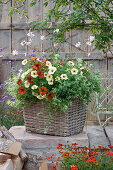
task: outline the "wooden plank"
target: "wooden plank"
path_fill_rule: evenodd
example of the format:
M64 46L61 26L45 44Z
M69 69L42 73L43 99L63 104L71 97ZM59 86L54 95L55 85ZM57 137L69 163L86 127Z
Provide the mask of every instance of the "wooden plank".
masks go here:
M89 142L91 149L98 148L98 146L102 146L107 147L109 144L109 142L104 133L103 129L99 126L87 126L87 133L89 140Z
M4 162L8 159L11 159L11 155L7 154L0 153L0 164Z
M3 54L9 54L11 51L11 31L9 30L0 30L0 48L1 48L5 49L0 53Z
M105 129L108 137L112 146L113 146L113 126L106 126Z

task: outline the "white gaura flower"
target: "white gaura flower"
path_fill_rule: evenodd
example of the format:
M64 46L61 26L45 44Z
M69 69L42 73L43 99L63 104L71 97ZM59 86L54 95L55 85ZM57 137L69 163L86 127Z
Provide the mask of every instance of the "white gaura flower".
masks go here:
M32 38L36 35L35 34L29 30L28 34L26 35Z
M81 46L81 42L76 43L75 45L77 48Z
M44 75L44 77L47 77L47 74L49 73L45 72Z
M40 100L41 100L46 96L39 95L35 96Z
M57 76L55 79L55 81L59 81L60 79L61 78Z
M51 62L47 61L46 62L46 66L51 67L52 67L52 66Z
M90 36L89 38L90 42L94 41L95 40L95 36Z
M26 88L29 88L30 84L28 81L25 81L24 83Z
M77 74L78 72L78 70L74 68L72 68L71 71L72 74Z
M53 79L50 79L48 82L49 85L53 85Z
M38 76L37 71L32 71L31 74L32 77L35 78Z
M32 95L36 97L38 96L38 93L36 93L32 91Z
M46 39L45 38L45 36L41 35L40 38L42 40Z
M66 74L63 74L59 77L61 77L61 80L67 80L68 78Z
M17 50L13 50L12 52L13 56L17 56L18 55L18 51Z
M22 40L21 44L20 42L21 46L24 46L26 43L25 39L23 42Z
M47 74L46 79L48 81L52 79L53 78L51 74Z
M89 46L91 46L92 45L90 41L88 41L85 43Z
M21 77L23 80L25 78L26 74L26 72L22 74Z
M53 33L58 33L59 31L59 29L57 29L53 31L55 32Z
M22 65L26 65L27 63L27 59L25 59L22 61Z
M31 89L35 90L39 87L37 85L33 85L31 88Z
M70 61L68 61L68 65L70 65L74 66L74 62Z
M50 67L49 70L48 74L54 74L57 69L55 68L57 67Z

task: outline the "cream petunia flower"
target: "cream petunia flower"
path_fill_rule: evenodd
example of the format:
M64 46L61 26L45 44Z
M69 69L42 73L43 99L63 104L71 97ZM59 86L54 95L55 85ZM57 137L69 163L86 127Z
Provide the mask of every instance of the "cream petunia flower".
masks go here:
M36 97L38 96L38 93L36 93L32 91L32 95Z
M50 79L48 82L49 85L53 85L53 79Z
M50 67L49 72L47 73L52 74L54 74L57 69L55 68L57 67Z
M22 65L25 65L27 63L27 59L26 59L22 61Z
M68 65L70 65L74 66L74 62L70 61L68 61Z
M28 81L25 81L24 83L26 88L29 88L30 84Z
M32 71L31 74L32 77L35 78L38 76L37 71Z
M37 85L33 85L31 88L31 89L35 90L39 87Z
M26 72L22 74L21 77L23 80L25 78L26 74Z
M47 74L46 79L48 81L52 79L52 75L51 74Z
M47 61L46 62L46 66L51 67L52 67L52 66L51 62Z
M49 73L45 72L44 75L44 77L47 77L47 74Z
M66 74L63 74L59 77L61 77L61 80L67 80L68 78Z
M41 100L46 96L39 95L37 96L36 97L40 100Z
M33 70L31 69L29 69L25 72L28 74Z
M78 70L74 68L72 68L71 71L72 74L77 74L78 72Z
M57 76L55 79L55 81L59 81L60 79L61 78Z

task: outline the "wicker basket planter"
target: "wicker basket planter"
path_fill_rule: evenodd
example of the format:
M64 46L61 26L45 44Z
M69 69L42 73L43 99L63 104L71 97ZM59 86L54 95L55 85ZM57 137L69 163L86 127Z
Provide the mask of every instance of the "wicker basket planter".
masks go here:
M78 134L82 132L85 123L86 117L86 106L83 105L80 99L74 99L72 103L72 106L68 108L69 109L65 112L60 112L56 115L53 117L53 121L49 127L47 134L49 135L62 136L69 136ZM25 121L26 129L27 132L31 132L40 134L44 134L44 130L46 126L46 124L48 120L49 111L44 109L42 104L40 103L42 102L39 102L32 104L25 107L24 110L24 117ZM43 114L41 111L40 113L40 109L42 111L43 109Z

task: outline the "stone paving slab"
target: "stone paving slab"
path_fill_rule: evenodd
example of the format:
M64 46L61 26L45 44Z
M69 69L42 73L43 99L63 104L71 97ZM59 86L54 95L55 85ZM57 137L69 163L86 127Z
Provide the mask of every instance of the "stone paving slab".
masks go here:
M113 147L113 126L106 126L105 129L111 144Z
M102 146L107 147L109 144L109 142L105 135L104 131L103 130L100 126L88 126L87 130L87 134L89 139L89 144L91 149L96 148L98 148L98 146Z

